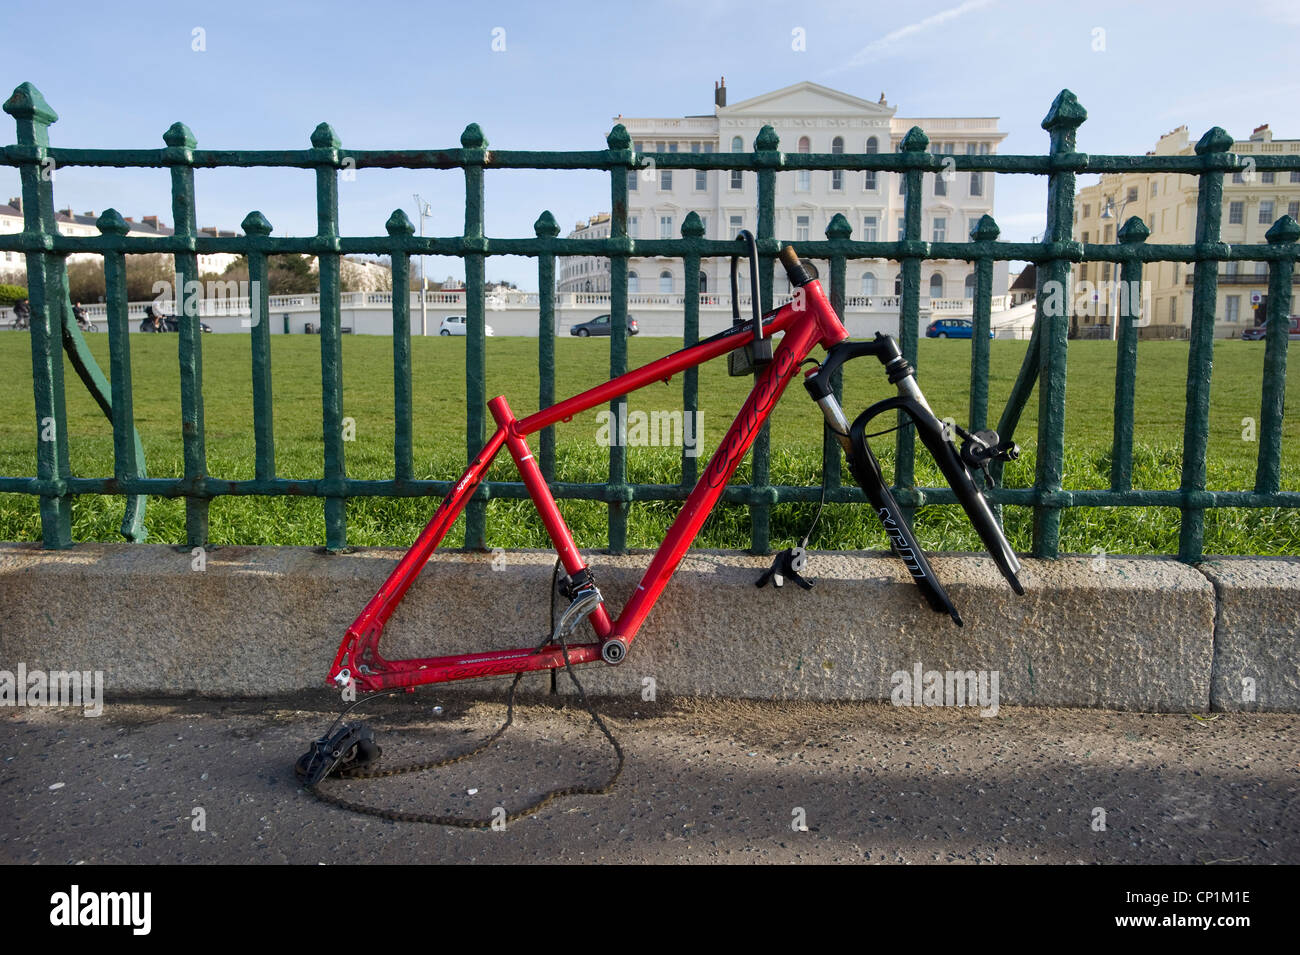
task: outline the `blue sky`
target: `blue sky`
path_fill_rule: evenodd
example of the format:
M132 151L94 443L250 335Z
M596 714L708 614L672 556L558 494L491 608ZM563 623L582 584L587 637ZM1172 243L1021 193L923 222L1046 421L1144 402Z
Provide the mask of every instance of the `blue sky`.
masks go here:
M10 4L3 88L31 80L61 117L50 136L58 146L125 147L160 145L164 129L181 119L208 148L303 148L322 119L352 148L454 147L466 123L478 122L496 148L600 149L615 116L678 116L711 112L713 81L725 74L731 103L806 79L873 100L883 91L903 116L996 115L1007 134L1001 152L1043 152L1047 141L1039 124L1057 90L1072 88L1091 115L1080 134L1080 149L1098 153L1143 153L1161 134L1186 123L1194 139L1214 124L1241 138L1266 121L1278 138L1300 138L1300 1L1088 3L1018 0L933 0L907 4L837 0L807 3L716 0L664 0L654 3L273 2L63 2ZM313 175L305 171L222 170L197 173L198 224L236 228L249 209L261 209L280 235L315 232ZM549 208L566 231L577 220L608 208L608 178L600 173L497 171L487 175L487 234L526 237L541 209ZM421 192L434 206L426 234L458 235L464 217L461 173L365 170L339 188L344 234L382 234L384 220L399 205L414 219L413 193ZM65 169L54 183L58 206L99 212L111 205L127 216L158 215L171 225L167 172ZM999 176L995 212L1005 238L1026 240L1042 230L1045 189L1041 178ZM491 259L488 275L536 288L535 266L525 259ZM457 261L430 259L430 277L462 274ZM3 169L0 198L19 192L16 171ZM805 31L806 52L791 49L794 29ZM505 51L491 49L497 27L504 29ZM202 29L206 50L194 51L194 30Z

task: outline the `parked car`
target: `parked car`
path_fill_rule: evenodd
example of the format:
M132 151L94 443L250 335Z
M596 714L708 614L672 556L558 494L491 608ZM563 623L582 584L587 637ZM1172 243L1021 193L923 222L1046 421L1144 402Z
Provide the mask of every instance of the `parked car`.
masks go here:
M1267 328L1266 324L1242 330L1240 338L1244 341L1256 341L1265 339ZM1289 340L1300 340L1300 315L1290 315L1289 319L1290 323L1288 331Z
M179 321L173 316L164 316L163 320L166 332L179 332ZM212 327L203 322L199 322L202 333L210 333L213 331Z
M570 329L571 336L581 337L598 336L610 336L612 331L611 315L605 313L587 322L574 325ZM627 318L627 331L629 335L636 335L639 331L638 325L634 317L630 315Z
M973 338L973 324L971 320L965 319L940 319L930 323L926 330L926 338ZM990 327L989 334L990 339L994 337L994 332Z
M466 315L451 315L443 318L439 331L440 336L458 335L463 336L467 334ZM485 323L485 336L493 336L494 332L491 326Z

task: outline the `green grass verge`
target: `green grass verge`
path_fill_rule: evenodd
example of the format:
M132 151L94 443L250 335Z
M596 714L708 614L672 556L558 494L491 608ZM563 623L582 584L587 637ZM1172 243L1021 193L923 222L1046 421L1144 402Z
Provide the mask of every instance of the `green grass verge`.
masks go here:
M416 472L420 478L454 479L463 467L465 452L464 339L418 338L412 341ZM1179 487L1188 344L1149 341L1140 345L1134 435L1134 487L1170 490ZM1224 340L1215 345L1207 485L1216 491L1253 488L1258 445L1243 419L1259 419L1263 344ZM246 480L254 475L249 337L216 335L204 337L205 433L210 474ZM1114 380L1114 346L1105 342L1073 342L1070 347L1065 485L1070 488L1108 487ZM390 338L344 337L344 414L355 420L355 441L346 444L348 474L365 479L391 478L393 467L392 360ZM322 477L319 338L296 336L273 339L276 457L281 477ZM182 475L177 340L173 336L131 336L135 411L150 476ZM218 498L211 506L213 544L322 544L325 529L321 501L295 498ZM1178 511L1158 508L1077 508L1063 515L1062 544L1065 551L1169 554L1177 551ZM20 333L0 333L0 398L9 412L0 418L0 475L36 473L29 339ZM1232 554L1300 554L1300 511L1217 509L1208 513L1206 552ZM816 409L796 386L772 416L772 481L777 484L816 485L820 478L821 420ZM408 545L435 507L433 499L364 499L348 503L349 541L358 545ZM917 377L937 413L966 420L969 383L969 342L922 340ZM67 403L73 472L86 477L112 474L112 429L68 366ZM537 410L537 340L499 337L487 342L488 395L505 394L517 416ZM607 451L596 444L597 414L592 410L557 428L559 479L599 483L606 477ZM749 381L727 377L722 361L700 368L704 455L716 445L748 391ZM608 342L559 338L557 345L557 395L568 396L609 378ZM827 549L884 548L885 540L867 507L828 506L815 545ZM528 501L496 500L489 505L488 535L494 547L545 547L545 535ZM959 508L934 506L918 511L918 534L928 548L953 550L981 549ZM73 503L75 540L118 540L122 498L83 495ZM1025 353L1026 342L993 341L990 374L991 418L995 424ZM629 478L637 483L677 483L681 476L676 448L629 448ZM39 541L37 501L29 495L0 494L0 540ZM644 502L630 507L628 538L631 547L655 547L678 507L675 502ZM749 542L748 511L724 506L711 517L698 546L742 548ZM844 405L851 414L890 392L875 363L860 362L846 370ZM602 547L607 539L607 509L596 502L560 502L581 547ZM154 498L147 519L152 541L183 543L183 502ZM1034 397L1015 436L1026 452L1005 474L1008 487L1032 485L1037 405ZM680 378L667 385L655 384L630 397L631 410L672 410L681 407ZM813 507L793 504L773 508L772 541L778 544L802 533ZM1290 417L1284 427L1283 487L1300 488L1300 424ZM628 343L631 367L673 351L673 340L638 338ZM1029 547L1031 512L1024 508L1006 508L1007 533L1019 550ZM923 451L918 458L918 481L931 487L941 482ZM107 336L88 338L102 368L108 368ZM508 459L493 466L492 479L514 480ZM888 470L892 441L875 441ZM1288 406L1299 400L1293 374L1288 379ZM735 480L747 481L748 461ZM448 544L459 544L459 527Z

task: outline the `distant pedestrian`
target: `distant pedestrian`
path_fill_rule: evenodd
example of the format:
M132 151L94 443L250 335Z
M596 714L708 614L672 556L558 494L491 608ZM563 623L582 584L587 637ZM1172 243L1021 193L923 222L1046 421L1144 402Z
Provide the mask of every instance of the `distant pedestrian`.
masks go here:
M14 325L15 329L25 329L29 327L30 321L30 308L28 299L24 298L14 306Z
M79 327L84 330L93 329L83 306L79 302L74 304L73 309L73 315Z
M166 329L160 309L155 305L152 304L147 307L145 319L141 322L140 332L164 332Z

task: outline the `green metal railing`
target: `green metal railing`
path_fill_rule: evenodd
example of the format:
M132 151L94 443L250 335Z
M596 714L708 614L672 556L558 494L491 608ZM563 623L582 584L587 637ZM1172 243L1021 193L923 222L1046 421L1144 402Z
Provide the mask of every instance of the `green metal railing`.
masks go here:
M412 255L450 255L464 258L467 290L466 454L472 458L486 441L484 260L490 255L528 255L538 261L540 406L555 401L555 257L594 254L610 258L611 316L610 375L627 370L628 257L681 257L685 266L684 344L699 340L699 264L704 257L730 257L735 243L706 240L699 216L687 215L678 240L633 240L627 236L627 176L646 165L621 124L612 128L604 150L573 152L491 151L478 124L466 127L458 150L345 150L328 124L315 128L309 150L201 151L183 123L167 130L162 149L105 150L50 147L48 129L57 117L34 87L23 83L3 106L17 122L17 144L3 149L2 163L20 169L25 230L0 237L0 249L27 253L39 473L34 477L0 477L0 491L38 495L45 546L69 547L71 502L76 494L126 495L125 537L142 540L145 494L185 498L188 543L207 543L209 501L220 495L310 495L324 499L327 548L347 547L347 499L360 496L419 496L446 493L452 482L413 479L409 297L393 296L395 461L391 480L357 480L347 477L343 441L339 258L356 252L391 256L395 288L407 288ZM830 301L843 314L848 259L889 259L901 262L900 343L905 357L916 366L922 263L930 259L969 260L976 274L969 426L981 429L988 419L988 342L994 261L1024 260L1038 264L1038 311L1026 356L997 429L1011 437L1036 383L1039 401L1035 486L990 491L995 504L1033 508L1033 554L1058 556L1062 510L1078 506L1178 507L1182 515L1179 558L1194 562L1202 557L1205 510L1217 507L1300 507L1300 493L1280 490L1283 407L1292 283L1300 226L1285 215L1267 232L1267 245L1229 246L1220 241L1223 174L1248 166L1229 150L1233 139L1217 126L1204 135L1191 156L1094 156L1076 151L1076 133L1087 114L1069 90L1059 93L1042 123L1051 140L1047 155L931 155L924 131L911 128L894 154L787 154L770 126L762 128L750 153L654 153L660 169L740 170L757 174L761 305L772 308L774 256L787 238L774 234L776 175L795 170L876 170L905 176L905 237L895 242L855 241L843 215L832 218L823 241L798 242L801 256L830 262ZM124 255L172 253L181 281L197 280L197 254L244 253L266 316L267 255L289 253L317 255L320 265L323 479L298 481L276 475L268 322L252 328L255 478L231 482L206 473L201 338L197 314L183 314L179 339L184 477L149 479L133 421ZM1112 470L1109 490L1063 489L1068 311L1044 308L1046 288L1068 289L1071 264L1083 261L1118 262L1123 282L1140 281L1145 262L1193 262L1193 296L1181 488L1137 491L1131 483L1138 302L1120 303ZM1269 290L1257 479L1252 491L1206 491L1206 455L1218 261L1267 261ZM530 239L488 239L484 234L484 169L597 169L609 173L613 228L605 239L561 239L554 216L543 211ZM1148 230L1136 216L1123 225L1116 245L1082 244L1070 238L1077 174L1139 172L1197 175L1200 186L1194 244L1147 245ZM922 177L946 171L1042 175L1047 178L1048 226L1042 243L998 243L999 227L985 215L965 243L921 240ZM466 192L464 231L461 236L418 238L402 210L392 213L383 236L339 236L337 186L340 169L463 169ZM317 185L317 235L277 238L261 213L249 213L241 237L204 237L195 228L194 169L255 166L312 169ZM111 209L99 218L100 237L65 237L56 229L51 167L166 167L171 172L174 237L130 237L123 219ZM555 483L556 445L550 429L540 436L540 464L557 497L605 501L610 550L625 551L628 506L634 501L684 499L697 477L697 459L683 453L681 484L629 485L625 448L611 445L606 484ZM112 478L81 478L71 474L64 406L63 351L113 424L115 465ZM64 259L71 253L104 255L112 384L105 383L71 315ZM771 486L767 428L754 444L751 484L727 488L724 501L750 507L753 552L769 550L769 508L777 502L817 500L821 488ZM915 488L915 444L910 428L896 433L895 493L905 508L955 502L950 488ZM526 496L522 483L486 482L466 509L466 547L486 548L485 514L489 498ZM859 489L840 486L840 447L827 440L822 461L830 501L861 501ZM1300 170L1300 154L1249 157L1257 172ZM693 369L683 376L684 411L698 411L698 377Z

